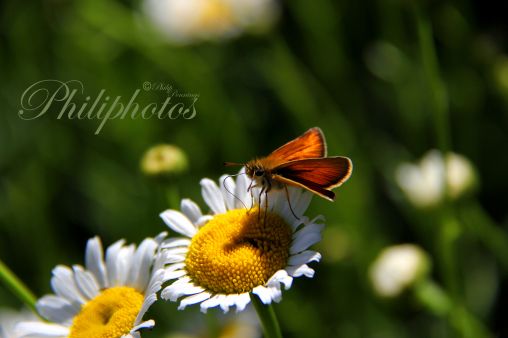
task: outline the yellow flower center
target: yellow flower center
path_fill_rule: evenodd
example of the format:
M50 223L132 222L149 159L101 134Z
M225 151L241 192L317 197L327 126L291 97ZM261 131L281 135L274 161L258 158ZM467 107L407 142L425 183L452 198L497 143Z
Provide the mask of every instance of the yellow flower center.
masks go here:
M187 273L193 282L213 293L234 294L252 291L254 287L265 284L275 272L285 267L287 263L292 236L292 231L290 227L279 215L269 212L265 217L264 212L260 213L258 207L251 210L244 209L236 209L216 216L200 229L198 233L193 237L185 260Z
M129 287L112 287L104 290L96 297L84 305L79 313L74 319L70 331L69 338L118 338L130 332L134 325L134 322L141 308L144 298L142 294L133 288Z
M199 18L197 22L198 26L204 29L215 31L220 31L229 27L232 26L234 20L232 11L231 7L222 0L206 0L202 7Z

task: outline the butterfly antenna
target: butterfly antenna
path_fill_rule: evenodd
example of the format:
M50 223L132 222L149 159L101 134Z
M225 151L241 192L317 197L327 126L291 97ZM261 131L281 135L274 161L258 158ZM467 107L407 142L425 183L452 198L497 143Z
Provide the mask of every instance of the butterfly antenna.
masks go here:
M225 183L228 178L232 178L232 177L240 175L246 173L238 173L240 174L230 175L226 176L223 181L222 183L226 191L230 194L243 205L246 210L247 208L247 207L243 201L237 196L229 190Z
M289 194L288 190L287 185L284 185L284 187L288 203L290 210L295 218L298 220L300 220L300 219L295 213L293 209L290 201Z
M244 166L244 163L230 162L223 162L223 165L226 166ZM234 176L233 174L232 176Z

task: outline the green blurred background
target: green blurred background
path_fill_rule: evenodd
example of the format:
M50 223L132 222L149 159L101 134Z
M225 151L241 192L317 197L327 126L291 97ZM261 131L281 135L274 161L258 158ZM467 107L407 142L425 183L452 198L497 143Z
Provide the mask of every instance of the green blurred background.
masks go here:
M203 177L217 178L223 173L237 170L221 166L224 161L244 161L267 153L311 127L320 126L327 138L329 154L349 156L354 162L354 175L337 193L334 204L315 197L307 215L325 214L327 225L323 242L316 246L323 256L314 279L299 278L276 308L285 337L479 337L475 332L494 337L508 337L504 308L508 303L507 282L508 260L507 219L508 161L508 71L506 3L472 1L372 1L292 0L281 4L280 18L268 34L247 34L228 41L177 47L165 42L149 25L137 1L121 0L85 1L41 0L28 2L0 1L0 258L39 296L50 292L51 269L58 264L82 263L86 239L98 234L106 246L123 237L133 243L166 229L157 214L168 207L178 208L175 196L192 198L204 208L198 181ZM56 119L59 109L51 109L42 117L28 121L18 117L21 95L31 84L44 79L81 80L86 94L96 96L102 88L112 96L129 97L146 82L170 84L181 92L200 94L194 119L136 119L112 120L95 136L99 120ZM438 209L419 211L405 200L394 180L395 167L403 161L415 161L429 149L452 150L468 157L476 167L479 184L475 192ZM451 312L439 313L409 292L394 300L381 300L371 289L367 269L383 246L406 242L419 244L432 257L432 279L447 293L455 306ZM188 171L165 179L149 177L140 171L140 160L147 149L162 142L179 146L189 157ZM201 318L196 306L180 313L174 303L156 304L150 313L159 325L145 337L161 337ZM142 106L153 102L162 103L167 95L163 91L141 91L137 102ZM22 304L0 285L0 305L19 308ZM444 217L451 217L456 225L451 236L445 230ZM219 311L212 311L209 320Z

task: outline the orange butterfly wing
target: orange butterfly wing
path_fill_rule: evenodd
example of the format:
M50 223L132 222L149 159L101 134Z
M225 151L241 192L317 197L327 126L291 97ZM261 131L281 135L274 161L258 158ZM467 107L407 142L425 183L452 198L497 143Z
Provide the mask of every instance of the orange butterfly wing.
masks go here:
M337 157L305 159L288 162L281 165L273 170L272 175L273 179L283 183L302 187L315 193L326 199L333 201L335 194L330 189L339 186L350 177L352 170L352 164L349 158L338 156Z
M283 145L274 151L264 159L268 163L270 163L272 167L276 167L285 163L292 161L304 159L326 157L326 143L321 128L315 127L310 129L300 136L293 140Z

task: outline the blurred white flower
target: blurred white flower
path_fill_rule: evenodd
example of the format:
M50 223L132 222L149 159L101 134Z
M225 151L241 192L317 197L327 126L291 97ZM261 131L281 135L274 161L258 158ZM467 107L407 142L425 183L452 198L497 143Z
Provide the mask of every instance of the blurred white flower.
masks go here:
M429 267L429 260L426 253L420 247L410 244L403 244L387 247L382 251L372 264L369 270L369 277L376 293L384 297L394 297L398 295L407 288L414 284L427 274Z
M32 312L28 310L17 311L13 309L1 308L0 311L0 338L16 338L20 337L16 334L15 329L16 324L23 321L40 321L38 317Z
M246 30L262 30L270 26L278 16L278 6L276 0L145 0L143 5L145 12L156 28L172 42L184 44L206 40L218 40L233 37Z
M221 338L262 338L262 329L255 311L251 307L245 311L238 313L216 314L215 317L217 320L214 337ZM186 332L174 332L164 337L167 338L206 338L210 337L209 327L209 323L203 321L198 318L193 317L188 320L193 324Z
M447 191L450 197L455 198L459 197L466 192L475 185L476 181L475 169L472 164L468 159L461 155L453 153L449 153L447 156L447 169L446 167L447 175Z
M396 170L395 177L397 183L411 203L418 207L431 207L443 201L446 193L451 198L458 198L473 187L476 181L474 168L472 164L468 159L461 155L453 153L448 153L444 158L441 152L435 150L431 150L424 156L418 164L406 163L400 164Z
M258 338L262 337L262 331L257 316L253 310L245 311L239 314L231 315L226 316L226 317L222 323L221 330L218 336L220 338Z

